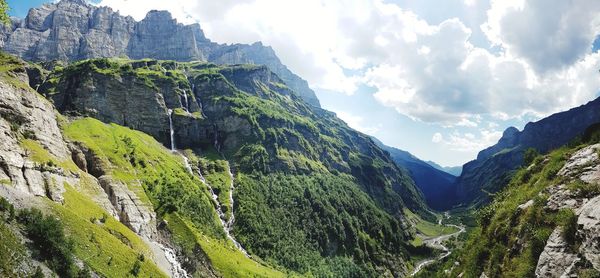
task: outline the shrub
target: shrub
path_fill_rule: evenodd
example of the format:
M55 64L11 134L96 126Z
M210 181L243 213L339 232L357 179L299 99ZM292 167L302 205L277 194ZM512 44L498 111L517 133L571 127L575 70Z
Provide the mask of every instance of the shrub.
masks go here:
M29 239L33 241L33 245L35 254L47 262L48 266L62 277L73 277L75 272L75 266L73 260L73 242L67 238L64 233L63 227L60 221L50 216L45 217L39 209L27 209L19 212L18 221L25 226L25 231Z
M559 211L557 222L562 228L562 235L564 239L571 247L575 247L576 242L577 222L578 216L570 209L563 209Z
M131 271L131 273L132 275L137 277L139 275L141 268L141 263L139 259L137 260L136 260Z

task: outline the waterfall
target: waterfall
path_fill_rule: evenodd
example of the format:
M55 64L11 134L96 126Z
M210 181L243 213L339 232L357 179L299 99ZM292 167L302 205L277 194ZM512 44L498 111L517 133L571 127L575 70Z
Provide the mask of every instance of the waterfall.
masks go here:
M189 160L185 155L178 151L177 153L181 156L184 161L184 165L186 169L188 172L189 173L193 175L193 171L191 166L189 162ZM205 179L202 177L201 175L201 179Z
M189 112L189 106L187 93L185 90L183 95L184 97L184 106L185 110Z
M164 252L167 260L171 266L171 273L173 278L184 278L191 277L187 272L181 265L177 259L176 253L174 250L163 245L158 243L156 243Z
M235 221L234 210L233 211L234 205L233 192L235 188L234 187L234 176L232 172L231 167L228 161L227 162L228 173L230 177L230 183L229 198L231 209L231 214L229 220L226 224L227 229L234 244L244 255L248 256L248 253L246 251L236 239L231 235L231 231L233 227Z
M207 187L209 191L215 205L218 216L222 226L227 238L233 243L235 247L247 257L250 257L246 250L242 246L235 238L231 233L233 226L234 221L233 206L233 175L229 166L229 163L227 163L229 172L231 179L229 197L231 204L231 213L230 217L228 221L222 209L222 206L218 199L218 195L214 191L212 187L204 178L199 168L198 170L198 174L201 178L203 182Z
M176 150L175 139L175 134L173 126L172 115L173 111L172 109L168 109L169 122L170 128L170 134L171 146L171 150L174 151Z

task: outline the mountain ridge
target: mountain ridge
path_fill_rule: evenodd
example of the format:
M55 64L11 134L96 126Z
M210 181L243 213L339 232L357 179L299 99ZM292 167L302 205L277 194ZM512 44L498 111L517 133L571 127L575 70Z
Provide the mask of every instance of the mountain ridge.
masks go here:
M309 87L307 82L290 71L279 59L271 47L266 47L259 43L249 45L237 44L233 45L217 44L206 38L199 24L185 25L179 23L166 11L151 10L144 19L138 22L131 17L125 17L107 7L96 7L81 1L71 1L63 0L57 3L44 4L39 8L32 8L24 19L14 19L11 26L2 26L0 34L0 47L10 53L30 61L49 61L53 60L74 61L92 58L115 57L128 57L134 59L152 58L163 60L190 61L208 61L220 64L261 64L266 65L281 78L309 104L319 107L319 102L314 92Z
M523 155L526 149L533 148L542 154L568 143L576 137L583 135L587 127L600 122L600 97L581 106L557 113L535 122L531 122L525 125L523 132L511 126L505 130L498 143L479 152L476 159L465 164L461 175L457 179L455 191L448 194L456 194L456 204L469 205L474 204L478 206L486 203L489 199L489 194L494 193L501 189L504 184L508 183L512 174L523 163Z
M384 144L376 138L371 137L375 142L379 146L390 154L395 163L399 166L407 169L415 184L423 193L428 204L432 209L441 210L445 209L451 201L445 193L454 189L454 183L457 177L446 172L431 165L427 162L421 160L410 153Z

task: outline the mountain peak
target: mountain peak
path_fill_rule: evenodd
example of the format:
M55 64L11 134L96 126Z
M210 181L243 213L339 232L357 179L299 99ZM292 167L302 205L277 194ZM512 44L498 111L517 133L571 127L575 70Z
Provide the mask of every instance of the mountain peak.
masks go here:
M64 2L77 4L82 5L87 5L87 1L85 0L61 0L61 3Z
M515 127L512 126L508 128L503 132L503 136L501 137L512 137L516 134L519 133L519 130Z
M144 20L150 19L155 20L165 20L165 21L169 20L173 20L172 14L168 11L164 10L152 10L148 12ZM82 0L69 0L72 1L84 1Z

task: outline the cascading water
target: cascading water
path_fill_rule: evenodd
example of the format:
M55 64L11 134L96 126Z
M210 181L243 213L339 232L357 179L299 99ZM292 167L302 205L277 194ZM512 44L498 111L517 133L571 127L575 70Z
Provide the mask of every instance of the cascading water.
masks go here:
M171 273L173 278L186 278L191 277L187 272L181 265L177 259L176 253L174 250L163 245L158 243L155 243L164 251L166 259L169 263L171 266Z
M231 209L231 214L228 222L227 223L227 229L230 233L233 227L235 220L234 212L233 207L234 209L234 203L233 192L235 188L234 185L234 176L231 169L229 162L227 162L228 173L230 176L230 183L229 198ZM234 244L244 255L249 256L247 252L246 251L236 239L231 235L230 236Z
M183 94L184 98L184 109L187 111L189 111L189 106L187 93L185 90Z
M178 151L177 153L181 156L184 161L184 165L186 168L187 172L193 175L193 171L191 166L189 162L189 159L183 154ZM202 177L201 175L201 179L205 179Z
M164 252L166 258L170 265L171 265L173 277L176 278L186 278L190 277L185 269L181 265L177 259L176 252L173 250L163 245L157 243ZM173 110L168 108L169 123L170 129L171 151L176 152L181 155L184 160L186 167L190 173L192 173L192 169L187 158L176 150L175 138L175 134L173 124L172 116Z
M176 150L175 139L175 134L173 126L172 115L173 111L172 109L168 109L169 122L170 130L170 136L171 146L171 150L174 151Z
M218 197L215 193L212 187L206 180L202 174L199 167L197 173L201 180L207 187L215 204L216 210L220 221L227 238L232 241L235 247L247 257L250 257L247 252L231 233L235 219L233 211L233 207L234 201L233 197L234 183L234 177L229 162L227 162L228 172L231 179L229 195L229 199L231 206L231 214L229 220L228 220L223 212L221 203L219 202ZM168 112L169 118L171 145L171 150L181 156L184 162L184 165L189 173L193 174L192 168L187 157L176 149L175 138L175 134L173 126L172 116L173 110L169 108ZM163 246L161 246L165 252L166 255L169 262L173 261L174 274L175 272L175 263L179 264L179 267L185 272L176 259L175 253L171 250ZM218 134L215 130L214 145L218 152L220 152L218 141ZM188 277L186 272L184 276L174 276L177 277ZM168 259L170 255L172 258ZM167 252L170 250L171 253Z
M229 198L231 205L231 213L229 221L223 212L221 203L219 202L218 197L215 193L211 185L204 180L203 182L207 187L216 206L216 210L220 221L222 225L227 238L232 241L235 247L246 256L249 257L249 255L243 247L235 238L231 233L232 228L234 223L233 202L233 191L234 187L233 176L229 163L227 163L228 169L231 179L230 187ZM202 174L200 170L198 170L198 174L203 178Z

